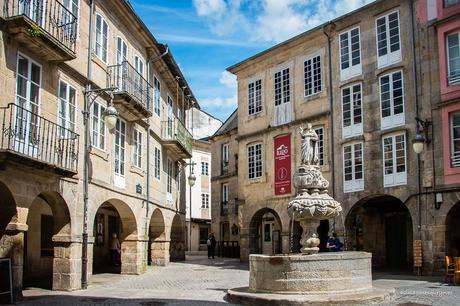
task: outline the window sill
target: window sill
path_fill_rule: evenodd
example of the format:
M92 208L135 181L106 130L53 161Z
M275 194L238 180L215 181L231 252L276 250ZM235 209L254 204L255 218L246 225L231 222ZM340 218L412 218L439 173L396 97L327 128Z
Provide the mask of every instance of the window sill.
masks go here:
M107 72L108 68L108 64L105 63L94 53L93 52L92 61L102 69Z
M319 91L321 92L316 93L306 96L304 96L304 102L309 102L316 99L320 98L322 95L323 91Z
M253 178L249 178L247 179L248 183L253 184L257 183L261 183L265 182L265 177L261 176L263 177Z
M365 140L364 135L355 135L357 136L352 136L345 138L341 140L341 145L352 142L360 141L364 141Z
M106 161L108 161L109 154L105 151L96 147L92 146L91 146L89 150L89 151L91 155L94 155Z
M130 172L135 173L141 176L144 176L145 175L145 171L142 169L134 165L131 165L130 168Z

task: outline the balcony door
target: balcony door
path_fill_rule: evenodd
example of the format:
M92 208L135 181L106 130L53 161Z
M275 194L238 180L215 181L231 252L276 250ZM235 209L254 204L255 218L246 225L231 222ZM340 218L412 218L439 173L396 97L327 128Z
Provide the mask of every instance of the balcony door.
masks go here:
M45 13L45 4L46 2L42 0L31 0L27 1L19 1L18 4L19 15L24 15L28 17L40 26L43 26Z
M38 152L40 119L39 115L40 109L40 105L42 69L40 65L19 54L17 63L16 92L16 99L15 126L14 131L15 139L14 144L15 150L28 155L36 156Z
M125 188L125 152L126 130L126 123L122 119L118 119L116 124L115 131L115 139L114 146L115 152L114 156L115 158L114 163L115 161L114 170L114 183L116 187Z
M135 95L142 101L144 101L143 76L144 78L144 64L140 57L136 56L134 58L134 67L136 71L134 78L134 85Z
M126 78L128 73L127 68L128 70L127 64L123 63L126 62L127 56L127 46L123 39L119 37L117 37L117 56L116 61L117 59L116 80L116 86L118 87L118 91L124 91L126 90L125 86Z
M171 139L173 136L173 102L172 98L168 95L167 100L167 136Z

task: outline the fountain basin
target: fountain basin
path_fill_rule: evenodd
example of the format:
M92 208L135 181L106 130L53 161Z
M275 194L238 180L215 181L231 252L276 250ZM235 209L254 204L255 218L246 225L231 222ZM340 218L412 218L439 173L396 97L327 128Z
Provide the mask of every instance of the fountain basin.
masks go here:
M299 254L279 255L250 255L250 270L249 287L232 289L228 291L227 298L232 302L248 305L329 305L337 304L348 305L379 303L388 300L393 295L394 291L373 288L371 270L371 254L366 252L333 252L308 255Z

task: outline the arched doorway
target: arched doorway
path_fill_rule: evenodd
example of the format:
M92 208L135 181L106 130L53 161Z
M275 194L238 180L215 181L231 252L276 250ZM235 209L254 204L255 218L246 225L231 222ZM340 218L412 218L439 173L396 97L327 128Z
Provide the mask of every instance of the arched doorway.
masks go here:
M176 214L173 219L171 227L170 242L169 253L171 261L181 261L185 260L185 228L181 218L179 214Z
M67 287L59 281L53 282L53 273L58 273L55 271L62 271L61 263L61 258L57 257L59 252L55 252L55 247L61 246L59 237L70 237L70 214L66 203L62 197L56 192L43 192L36 197L29 208L27 221L28 229L25 233L24 242L24 285L52 289L66 289L60 286ZM71 274L70 269L66 274Z
M347 238L347 250L367 251L372 253L372 263L375 268L379 268L399 270L409 270L412 265L412 246L413 232L411 215L405 204L393 196L379 196L368 199L365 199L359 202L351 209L346 218Z
M137 258L139 257L136 217L128 205L122 201L117 199L112 199L105 202L100 206L95 214L93 232L94 236L93 257L93 274L106 273L137 274L138 266ZM117 239L119 243L119 248L117 253Z
M154 211L150 220L149 233L148 264L150 265L165 266L169 261L169 248L165 233L165 224L163 215L160 209L156 208Z
M460 202L458 202L450 209L446 217L446 224L445 222L446 227L445 236L446 246L445 251L447 255L455 257L460 257L460 227L459 229L460 221Z
M250 221L249 230L249 254L278 254L282 252L281 237L282 228L280 219L277 213L273 209L265 208L256 212Z

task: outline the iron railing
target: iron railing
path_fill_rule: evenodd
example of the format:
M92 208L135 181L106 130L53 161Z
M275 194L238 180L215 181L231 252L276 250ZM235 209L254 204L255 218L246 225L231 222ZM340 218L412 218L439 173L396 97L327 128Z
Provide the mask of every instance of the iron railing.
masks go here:
M108 77L110 78L109 82L110 86L116 87L118 89L114 93L124 93L129 95L135 99L137 103L141 104L146 109L152 113L153 92L153 88L147 80L127 61L123 61L121 64L113 65L108 67Z
M180 120L174 116L166 121L161 121L161 129L162 139L166 141L178 141L185 149L189 154L192 154L192 134L188 131Z
M77 25L78 25L77 18L73 13L60 2L56 0L5 0L3 10L3 15L5 19L21 16L27 17L73 52L75 52L76 41L78 32ZM32 28L31 35L39 36L40 33Z
M27 109L12 103L5 107L0 107L0 116L2 131L0 145L0 151L9 151L33 160L41 162L72 172L77 173L78 161L79 135L72 131L40 116L34 111L27 110Z

